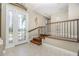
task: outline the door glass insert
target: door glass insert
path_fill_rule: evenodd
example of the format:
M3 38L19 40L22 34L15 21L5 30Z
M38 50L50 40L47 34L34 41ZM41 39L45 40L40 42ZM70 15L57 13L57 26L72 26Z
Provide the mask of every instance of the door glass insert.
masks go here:
M27 39L26 38L26 16L21 14L19 14L18 17L18 35L19 41Z
M9 11L9 43L12 43L13 39L13 22L12 18L13 16L12 11Z

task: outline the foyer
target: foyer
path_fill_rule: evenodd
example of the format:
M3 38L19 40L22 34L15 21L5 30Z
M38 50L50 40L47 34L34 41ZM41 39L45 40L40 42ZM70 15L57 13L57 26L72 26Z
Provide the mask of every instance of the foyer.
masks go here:
M77 56L79 55L78 51L79 53L79 4L77 3L49 3L51 4L47 3L46 4L42 3L1 3L0 6L0 16L1 14L0 19L0 55L3 56Z

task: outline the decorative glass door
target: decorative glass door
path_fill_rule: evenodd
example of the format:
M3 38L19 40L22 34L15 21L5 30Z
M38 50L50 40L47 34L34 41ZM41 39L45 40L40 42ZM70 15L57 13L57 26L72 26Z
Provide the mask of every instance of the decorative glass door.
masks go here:
M26 39L26 15L22 13L17 13L17 41L18 43L16 44L19 44L23 43Z
M28 31L27 28L28 30L27 24L28 26L27 21L27 16L26 18L27 15L25 10L21 9L18 7L17 8L14 6L9 4L9 6L7 3L6 8L7 6L6 11L6 48L13 47L16 45L21 44L27 42L27 40L26 40L28 37L27 33L28 35ZM19 9L19 10L18 11L18 9Z
M14 7L12 7L8 5L6 5L6 21L5 19L6 23L6 28L5 35L6 33L5 46L7 48L15 46L14 45L14 16L15 18L14 14L15 12L13 8Z
M13 41L13 21L12 17L13 17L12 11L9 11L9 43L12 43Z

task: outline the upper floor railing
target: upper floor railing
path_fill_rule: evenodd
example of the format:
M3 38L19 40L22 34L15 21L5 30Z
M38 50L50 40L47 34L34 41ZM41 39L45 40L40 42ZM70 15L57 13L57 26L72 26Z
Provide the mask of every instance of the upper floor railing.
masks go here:
M79 29L78 31L79 27L79 20L77 19L73 19L75 20L69 20L56 22L50 23L46 25L52 26L51 27L50 33L51 37L57 37L55 38L59 39L57 38L62 39L73 41L78 41L79 39L78 40L79 33Z

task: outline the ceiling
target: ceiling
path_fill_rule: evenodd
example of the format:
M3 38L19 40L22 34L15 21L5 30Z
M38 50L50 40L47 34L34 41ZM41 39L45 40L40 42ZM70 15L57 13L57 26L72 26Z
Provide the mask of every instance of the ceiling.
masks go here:
M46 17L50 18L51 16L52 15L58 12L63 11L67 11L68 7L68 4L66 3L29 3L24 5L28 6L27 5L33 10L37 12Z

